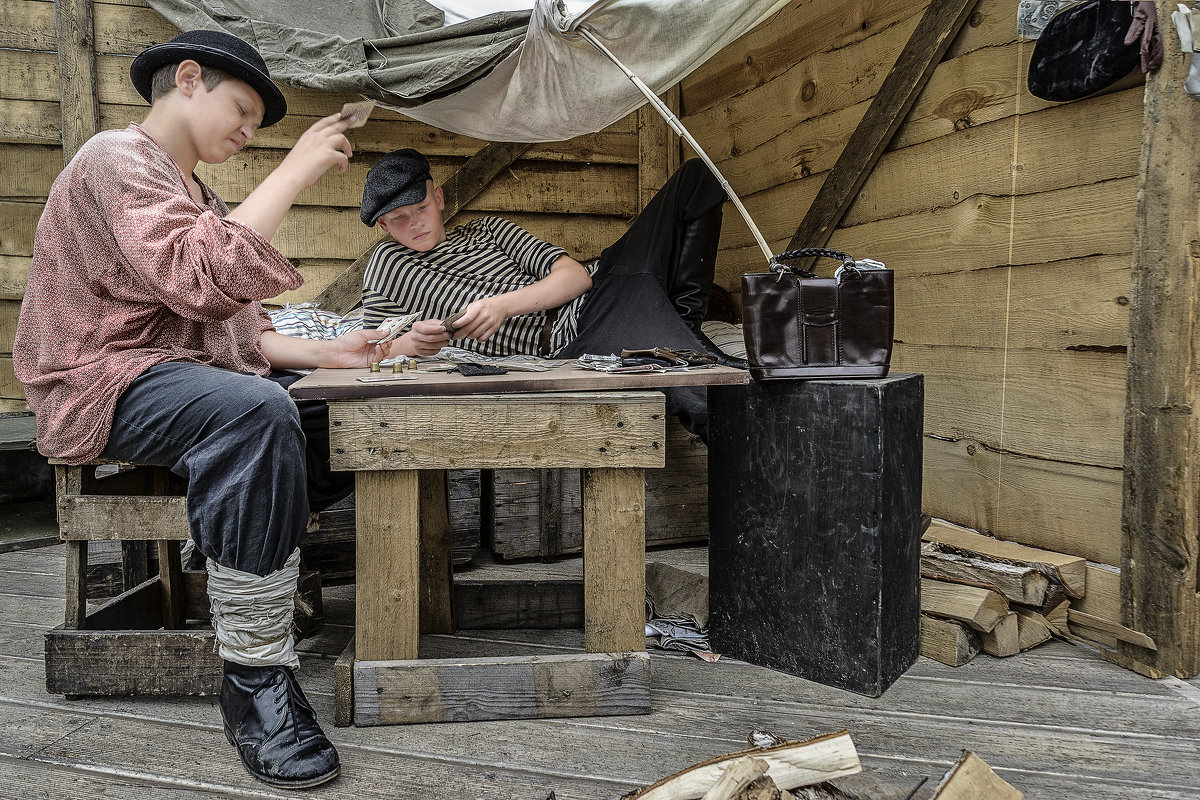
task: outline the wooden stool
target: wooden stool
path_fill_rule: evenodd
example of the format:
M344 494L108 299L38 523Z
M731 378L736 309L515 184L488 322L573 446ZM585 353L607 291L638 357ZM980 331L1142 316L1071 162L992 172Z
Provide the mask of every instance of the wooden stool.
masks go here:
M206 591L206 572L182 570L179 544L189 538L184 496L170 493L171 476L168 469L101 460L74 467L52 458L56 473L56 491L60 536L67 546L65 624L46 633L46 690L71 696L98 695L200 695L219 692L222 676L222 661L216 650ZM122 541L124 591L87 613L88 541ZM302 572L300 589L312 612L297 607L295 627L303 634L318 625L321 613L320 574ZM156 543L158 574L147 577L144 552L147 542ZM99 477L97 467L104 467L110 474Z

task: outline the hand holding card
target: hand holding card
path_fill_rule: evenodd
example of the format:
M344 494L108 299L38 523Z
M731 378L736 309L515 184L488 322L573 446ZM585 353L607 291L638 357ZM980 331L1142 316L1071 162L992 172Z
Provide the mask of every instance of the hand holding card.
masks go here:
M461 310L454 313L442 320L442 325L446 332L452 336L457 329L455 322L465 314L465 310Z

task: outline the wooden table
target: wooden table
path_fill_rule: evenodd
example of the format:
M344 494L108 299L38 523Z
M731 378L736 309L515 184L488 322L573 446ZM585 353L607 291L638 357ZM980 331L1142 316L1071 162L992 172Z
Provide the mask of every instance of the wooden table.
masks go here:
M294 398L328 400L333 469L356 471L357 579L355 637L335 667L335 724L377 724L643 713L649 712L649 672L644 635L645 469L664 466L665 400L657 389L670 386L744 384L749 373L724 367L663 374L608 374L565 366L546 372L471 377L418 371L415 378L379 383L358 382L367 369L318 370L290 387ZM471 659L418 659L418 633L452 631L449 530L444 501L445 469L574 468L582 469L585 654Z

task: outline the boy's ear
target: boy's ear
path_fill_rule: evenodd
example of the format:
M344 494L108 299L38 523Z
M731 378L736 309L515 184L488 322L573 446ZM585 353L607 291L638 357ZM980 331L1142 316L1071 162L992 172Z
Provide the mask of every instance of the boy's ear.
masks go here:
M444 196L443 191L441 186L437 186L433 191L436 205L439 211L443 211L445 209Z
M190 97L201 80L202 70L201 66L194 60L184 60L177 67L175 78L176 88L183 94Z

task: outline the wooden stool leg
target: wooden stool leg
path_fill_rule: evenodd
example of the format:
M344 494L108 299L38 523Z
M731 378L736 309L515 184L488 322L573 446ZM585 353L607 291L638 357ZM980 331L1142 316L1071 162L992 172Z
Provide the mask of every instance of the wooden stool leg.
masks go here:
M592 653L637 652L645 650L645 490L643 468L584 469L581 473L584 561L584 622L586 651Z
M419 475L420 497L420 632L425 633L454 633L452 604L452 534L449 513L447 472L443 470L421 470Z
M87 582L86 576L88 556L87 541L67 541L66 547L65 590L65 627L69 629L84 629L86 620Z
M158 540L157 543L161 592L163 627L169 630L183 627L184 619L185 597L180 550L180 542L171 540Z
M66 542L65 591L65 627L69 629L83 629L86 623L87 579L86 575L88 558L87 541L72 540ZM61 499L66 496L81 494L83 479L83 467L79 466L55 465L56 496ZM60 527L63 523L63 507L60 503L58 512Z
M134 588L147 580L149 576L149 553L147 542L143 541L127 540L121 542L121 562L122 590L127 591Z

